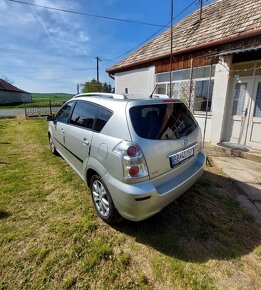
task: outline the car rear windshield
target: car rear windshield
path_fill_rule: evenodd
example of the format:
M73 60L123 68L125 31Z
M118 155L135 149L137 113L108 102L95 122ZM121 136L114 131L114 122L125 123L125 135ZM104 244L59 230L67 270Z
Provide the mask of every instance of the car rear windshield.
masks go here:
M135 131L140 137L148 139L174 140L187 135L194 131L197 125L191 113L183 103L166 103L164 104L155 104L139 106L132 107L130 110L130 117Z

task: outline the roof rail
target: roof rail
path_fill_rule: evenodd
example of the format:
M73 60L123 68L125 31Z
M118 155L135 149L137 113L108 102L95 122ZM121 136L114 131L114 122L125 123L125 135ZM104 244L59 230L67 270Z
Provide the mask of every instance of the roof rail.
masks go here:
M169 96L165 94L160 94L154 93L150 96L145 94L125 94L126 98L131 99L136 99L134 100L141 99L169 99Z
M128 98L124 95L122 94L108 93L98 92L94 92L92 93L85 93L79 94L74 96L73 98L84 97L100 97L104 98L121 99L126 99Z

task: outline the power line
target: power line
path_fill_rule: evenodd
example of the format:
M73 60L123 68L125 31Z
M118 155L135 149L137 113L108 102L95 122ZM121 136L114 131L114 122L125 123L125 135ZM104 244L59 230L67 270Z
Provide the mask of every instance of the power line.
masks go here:
M129 54L129 53L138 48L142 45L149 41L152 38L169 25L171 21L170 21L164 26L163 26L158 30L147 38L142 42L133 48L118 56L110 59L102 59L102 61L106 61L108 62L113 61L122 57L125 55ZM177 15L173 18L173 20L177 19L179 16L194 4L199 0L194 0L193 2L186 7Z
M15 3L32 6L46 9L51 10L57 11L74 14L92 17L104 19L109 20L124 22L135 24L146 25L150 26L165 27L167 27L159 24L143 22L132 20L125 19L113 17L99 15L87 13L76 11L58 8L47 6L40 5L26 2L22 1L14 0L7 0L14 3Z
M34 54L45 55L57 56L62 57L76 57L88 59L95 59L95 57L94 56L90 56L83 54L79 55L59 54L50 53L38 51L17 50L11 49L0 49L0 51L10 53ZM134 47L123 53L117 56L110 59L100 59L100 61L104 61L108 62L113 61L122 57L128 54L139 47L147 42L159 33L171 23L169 21L167 24L163 26L143 41ZM37 6L50 9L59 10L58 8L52 8L34 4L16 0L9 0L7 1L24 4L26 5ZM184 12L194 4L198 1L194 0L193 2L186 7L177 15L172 19L174 20L180 16ZM77 13L79 12L74 12Z

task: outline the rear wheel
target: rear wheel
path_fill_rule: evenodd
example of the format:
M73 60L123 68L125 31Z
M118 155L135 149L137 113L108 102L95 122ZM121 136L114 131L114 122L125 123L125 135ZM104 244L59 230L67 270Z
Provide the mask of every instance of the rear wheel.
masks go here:
M52 153L52 154L56 155L60 155L59 154L57 151L52 138L50 134L49 135L49 141L50 149Z
M101 177L97 175L93 175L91 179L90 186L92 199L97 213L102 220L107 223L110 224L114 223L118 219L119 215L115 207L109 191L103 181Z

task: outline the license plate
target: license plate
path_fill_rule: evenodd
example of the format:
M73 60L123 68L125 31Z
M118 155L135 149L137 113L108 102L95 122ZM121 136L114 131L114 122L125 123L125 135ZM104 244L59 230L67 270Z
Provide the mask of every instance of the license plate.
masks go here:
M194 147L190 147L190 148L184 150L172 155L169 157L170 161L170 164L172 168L183 161L194 155Z

